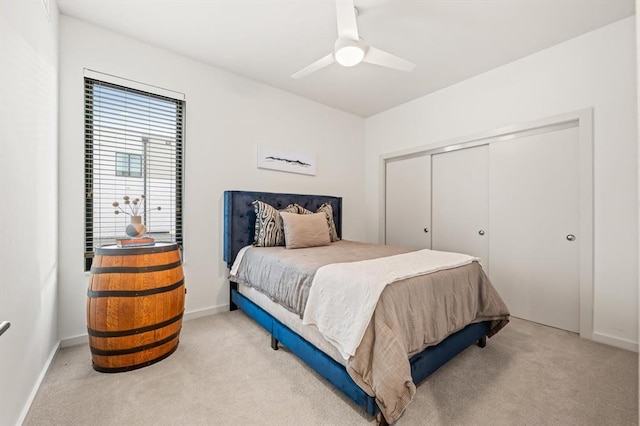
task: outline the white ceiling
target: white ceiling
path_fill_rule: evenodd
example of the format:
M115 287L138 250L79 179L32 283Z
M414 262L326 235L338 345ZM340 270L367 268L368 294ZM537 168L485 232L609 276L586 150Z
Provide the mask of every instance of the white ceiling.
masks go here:
M348 69L334 64L300 80L290 79L291 74L332 51L337 36L335 2L331 0L134 0L124 1L102 0L58 0L60 12L65 14L310 99L363 117L367 117L613 22L634 14L634 0L354 0L359 12L357 20L360 35L367 43L416 63L416 69L411 74L364 63Z

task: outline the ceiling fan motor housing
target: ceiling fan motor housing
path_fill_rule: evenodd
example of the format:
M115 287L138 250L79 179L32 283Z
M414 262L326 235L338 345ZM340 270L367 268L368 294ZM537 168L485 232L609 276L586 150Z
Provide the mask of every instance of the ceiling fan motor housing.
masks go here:
M366 45L361 41L341 37L336 40L334 47L334 56L336 61L341 65L348 67L356 65L363 61L366 51Z

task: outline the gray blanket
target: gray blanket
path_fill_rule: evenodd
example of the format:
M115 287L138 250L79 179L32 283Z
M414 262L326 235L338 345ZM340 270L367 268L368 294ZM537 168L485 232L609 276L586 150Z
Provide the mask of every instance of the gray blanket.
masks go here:
M347 372L365 392L374 397L387 421L391 423L398 419L416 392L412 381L409 358L430 346L435 345L469 324L484 321L493 321L489 338L510 321L508 309L477 262L472 264L398 281L386 287L382 293L370 323L354 356L347 362ZM237 273L232 280L254 287L294 313L302 317L315 271L320 267L331 263L350 262L388 256L411 251L402 248L345 241L340 241L327 246L307 249L287 250L282 247L248 249Z
M292 312L296 313L302 318L313 279L318 268L333 263L352 262L389 256L411 251L411 249L342 240L326 246L289 250L282 247L268 247L252 248L245 253L237 275L230 277L233 281L252 287L268 296L272 300L280 304Z

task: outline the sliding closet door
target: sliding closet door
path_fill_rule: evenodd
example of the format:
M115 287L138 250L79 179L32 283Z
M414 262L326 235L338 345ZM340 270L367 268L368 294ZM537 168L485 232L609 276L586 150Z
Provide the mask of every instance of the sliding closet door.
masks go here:
M514 316L575 332L579 332L579 300L580 292L579 269L579 196L578 127L557 127L511 140L492 143L490 147L490 223L490 278Z
M479 257L487 271L488 267L490 229L488 227L489 156L489 144L475 147L432 155L432 249L437 250L464 253Z
M431 247L429 228L431 220L430 214L431 172L431 156L427 155L413 157L386 161L385 240L386 244L395 245L419 249Z

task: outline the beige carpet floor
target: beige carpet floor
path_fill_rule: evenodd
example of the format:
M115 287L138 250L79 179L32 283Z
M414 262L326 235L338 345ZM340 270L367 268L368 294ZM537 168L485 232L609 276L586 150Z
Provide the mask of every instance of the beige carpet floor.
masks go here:
M168 358L154 365L135 371L113 374L98 373L92 369L88 345L81 345L60 350L37 395L25 422L26 425L373 425L375 421L338 392L284 348L273 352L268 333L241 312L235 311L184 322L179 349ZM638 354L581 339L574 334L514 318L508 326L488 341L486 348L470 347L431 376L419 387L416 396L396 425L638 425Z

